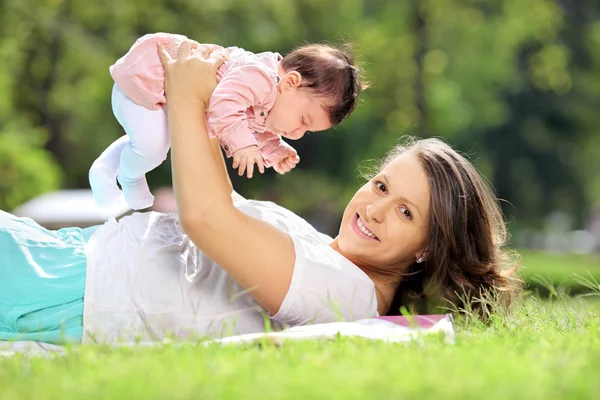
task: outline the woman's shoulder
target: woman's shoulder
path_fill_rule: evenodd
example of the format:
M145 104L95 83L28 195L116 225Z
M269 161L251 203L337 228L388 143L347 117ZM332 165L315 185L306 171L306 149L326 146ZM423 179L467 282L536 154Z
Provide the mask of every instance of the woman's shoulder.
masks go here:
M304 219L291 211L272 202L251 200L236 201L236 207L247 214L272 224L290 235L294 244L295 254L294 270L289 290L279 311L273 318L278 321L292 325L311 323L333 322L339 320L351 320L375 316L377 312L377 303L373 281L358 267L330 246L332 238L318 231Z
M320 232L304 219L291 211L270 201L245 200L236 203L236 207L248 215L258 218L275 226L290 235L294 243L296 254L296 263L302 262L317 265L326 265L337 270L342 271L350 277L372 283L365 273L345 257L331 247L333 238Z
M289 234L302 240L317 244L328 246L333 239L329 236L320 232L303 218L291 211L271 201L265 201L244 199L236 202L235 205L238 209L246 214L272 224L281 230Z

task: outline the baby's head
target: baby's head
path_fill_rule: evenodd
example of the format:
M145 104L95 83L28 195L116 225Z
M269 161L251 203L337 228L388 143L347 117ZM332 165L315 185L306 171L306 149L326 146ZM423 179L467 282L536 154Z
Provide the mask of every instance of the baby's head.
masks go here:
M281 60L279 68L280 78L277 96L275 103L266 120L266 129L292 140L300 139L307 131L320 131L328 129L339 124L347 118L356 107L359 93L367 87L360 79L361 71L355 64L350 46L342 50L328 45L319 44L300 47L289 54Z

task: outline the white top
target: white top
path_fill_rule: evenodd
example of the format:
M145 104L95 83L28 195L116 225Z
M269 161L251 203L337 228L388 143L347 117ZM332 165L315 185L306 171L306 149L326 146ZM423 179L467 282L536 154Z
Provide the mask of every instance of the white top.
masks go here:
M332 238L317 231L303 219L291 212L273 203L250 200L244 200L235 204L242 212L272 224L290 235L293 240L296 256L290 288L277 314L271 316L221 268L200 252L182 231L176 214L138 213L125 217L118 222L110 220L96 231L89 242L87 250L88 261L84 301L83 342L114 342L118 340L159 340L171 335L178 339L211 338L266 331L268 322L274 329L312 323L322 323L373 317L377 315L377 304L374 285L365 273L330 247Z

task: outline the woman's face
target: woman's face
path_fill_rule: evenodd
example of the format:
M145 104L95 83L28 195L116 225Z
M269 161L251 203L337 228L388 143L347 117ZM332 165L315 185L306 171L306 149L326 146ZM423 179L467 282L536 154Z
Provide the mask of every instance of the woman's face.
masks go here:
M430 210L430 188L428 178L420 162L412 152L406 152L392 161L371 180L358 190L346 208L343 217L339 235L336 240L341 253L358 265L364 265L390 271L410 265L423 254L427 235Z

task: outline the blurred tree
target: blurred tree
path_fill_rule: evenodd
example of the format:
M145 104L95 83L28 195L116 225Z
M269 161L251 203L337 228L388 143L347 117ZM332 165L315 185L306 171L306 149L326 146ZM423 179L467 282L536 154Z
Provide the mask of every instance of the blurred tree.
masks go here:
M42 148L44 132L37 129L21 127L6 127L0 134L0 193L0 209L9 211L26 201L42 193L58 189L60 184L61 171L52 154ZM37 142L32 141L36 138Z
M600 152L599 115L596 111L600 98L600 24L597 20L600 5L591 0L506 0L498 3L481 0L414 0L409 2L378 0L256 0L250 3L237 0L152 0L90 2L81 0L0 0L0 53L5 61L0 67L0 131L11 125L11 132L18 132L24 141L10 146L30 146L32 156L52 162L40 148L51 152L62 168L64 187L87 187L87 169L96 156L123 132L112 115L110 103L111 80L107 69L142 34L158 31L179 32L200 41L247 48L253 51L275 50L284 54L302 42L352 41L374 86L364 93L362 104L348 121L332 132L314 134L294 144L303 159L297 171L276 180L272 172L252 180L234 178L242 192L275 194L316 179L315 187L336 187L340 202L334 202L339 209L358 181L356 167L362 159L380 157L403 134L443 137L468 154L477 153L473 160L507 202L505 212L523 225L538 225L552 210L562 210L583 218L589 205L600 200L600 170L596 161ZM49 186L37 184L30 175L24 175L12 184L33 188L23 192L31 196L59 182L58 178L48 178ZM170 170L167 162L149 175L151 185L170 183ZM301 207L285 194L280 197L292 207ZM305 202L332 202L316 195ZM47 132L46 140L33 139L40 131Z

